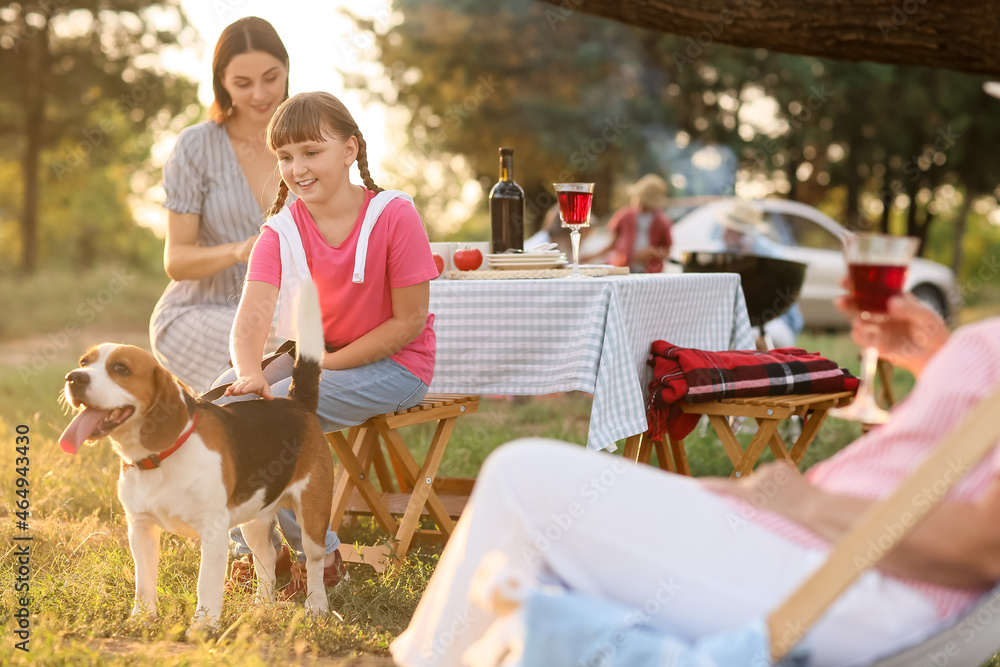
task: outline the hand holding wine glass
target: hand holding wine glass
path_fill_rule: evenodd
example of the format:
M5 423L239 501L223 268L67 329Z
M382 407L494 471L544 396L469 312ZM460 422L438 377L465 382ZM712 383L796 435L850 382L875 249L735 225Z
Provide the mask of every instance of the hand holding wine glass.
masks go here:
M882 336L881 324L890 320L888 303L890 298L901 294L906 278L906 271L919 246L919 239L878 234L865 233L849 237L845 242L845 256L848 264L850 287L850 301L857 309L860 320L857 326L856 340L863 346L861 377L856 398L850 406L829 411L831 416L873 424L888 422L890 415L876 404L874 397L873 385L879 353L879 343Z
M880 358L919 376L927 362L950 337L949 328L937 311L910 293L888 298L886 318L876 323L880 331L876 344ZM852 319L852 339L860 346L865 339L867 329L871 324L871 320L863 320L857 306L849 295L835 299L835 305ZM843 287L850 289L850 281L844 280Z

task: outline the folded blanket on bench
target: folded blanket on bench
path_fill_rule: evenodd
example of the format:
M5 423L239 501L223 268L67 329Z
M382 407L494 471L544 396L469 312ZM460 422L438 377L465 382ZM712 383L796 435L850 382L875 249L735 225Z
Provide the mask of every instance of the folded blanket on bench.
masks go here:
M648 363L653 369L653 379L649 386L647 413L650 436L659 441L665 432L673 439L683 439L695 428L700 415L682 413L680 402L694 403L729 398L742 398L796 394L830 393L857 389L858 380L835 362L799 348L781 348L768 351L736 351L712 352L678 347L665 341L654 341Z

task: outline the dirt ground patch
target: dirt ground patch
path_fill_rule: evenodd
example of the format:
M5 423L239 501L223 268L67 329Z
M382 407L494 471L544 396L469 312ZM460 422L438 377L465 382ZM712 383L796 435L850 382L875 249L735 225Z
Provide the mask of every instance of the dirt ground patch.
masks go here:
M138 654L153 660L167 660L179 658L196 651L194 646L181 642L161 642L145 643L132 640L109 638L96 640L90 644L90 648L109 658L122 657ZM392 659L386 656L377 656L363 655L355 657L342 658L308 657L298 658L291 656L261 656L269 658L277 664L307 667L395 667Z
M149 351L149 336L147 328L126 328L103 325L96 325L24 338L0 341L0 365L8 365L12 366L31 365L39 360L50 361L57 358L76 358L92 345L104 342L123 343L137 346Z

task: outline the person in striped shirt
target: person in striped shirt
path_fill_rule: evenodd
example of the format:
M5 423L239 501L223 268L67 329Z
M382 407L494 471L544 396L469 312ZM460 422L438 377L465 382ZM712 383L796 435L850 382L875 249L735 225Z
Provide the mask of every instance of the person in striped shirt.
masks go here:
M460 665L463 653L483 637L500 637L499 625L510 621L468 601L479 564L500 559L531 582L555 582L578 593L635 608L645 623L688 642L737 629L772 610L824 561L832 545L873 502L889 494L922 461L971 408L1000 384L1000 317L962 327L952 335L936 313L908 295L890 300L890 321L882 325L881 356L919 376L912 393L893 408L893 418L802 475L781 462L766 464L745 480L692 479L548 440L530 439L502 446L484 464L471 498L408 627L390 647L397 665ZM996 451L967 472L958 464L941 473L962 478L946 499L921 524L843 594L804 638L817 666L857 664L915 642L948 621L1000 579L1000 454ZM913 499L914 505L932 502L933 488ZM881 555L878 544L872 544L872 559ZM838 306L849 311L851 304L842 299ZM903 526L885 526L889 535Z
M216 45L213 61L213 89L216 97L209 112L210 120L183 129L163 169L163 184L168 220L164 258L165 271L171 280L152 313L150 324L151 349L160 363L195 392L202 393L229 367L229 338L246 273L248 257L265 218L264 213L276 196L279 180L275 160L265 143L266 126L280 103L288 97L288 53L273 27L265 19L244 17L225 28ZM280 341L273 337L268 340L267 351L273 350Z

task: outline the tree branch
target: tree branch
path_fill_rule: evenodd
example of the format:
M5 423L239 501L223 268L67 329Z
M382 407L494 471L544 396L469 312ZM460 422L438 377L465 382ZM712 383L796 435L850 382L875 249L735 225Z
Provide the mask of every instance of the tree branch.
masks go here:
M642 27L690 37L688 53L677 53L674 58L696 60L713 42L849 61L871 61L903 65L918 65L990 75L1000 75L1000 16L995 3L985 0L969 0L959 3L901 2L897 0L820 0L809 2L798 0L702 0L695 5L687 0L541 0L553 6L545 12L554 30L577 11Z

